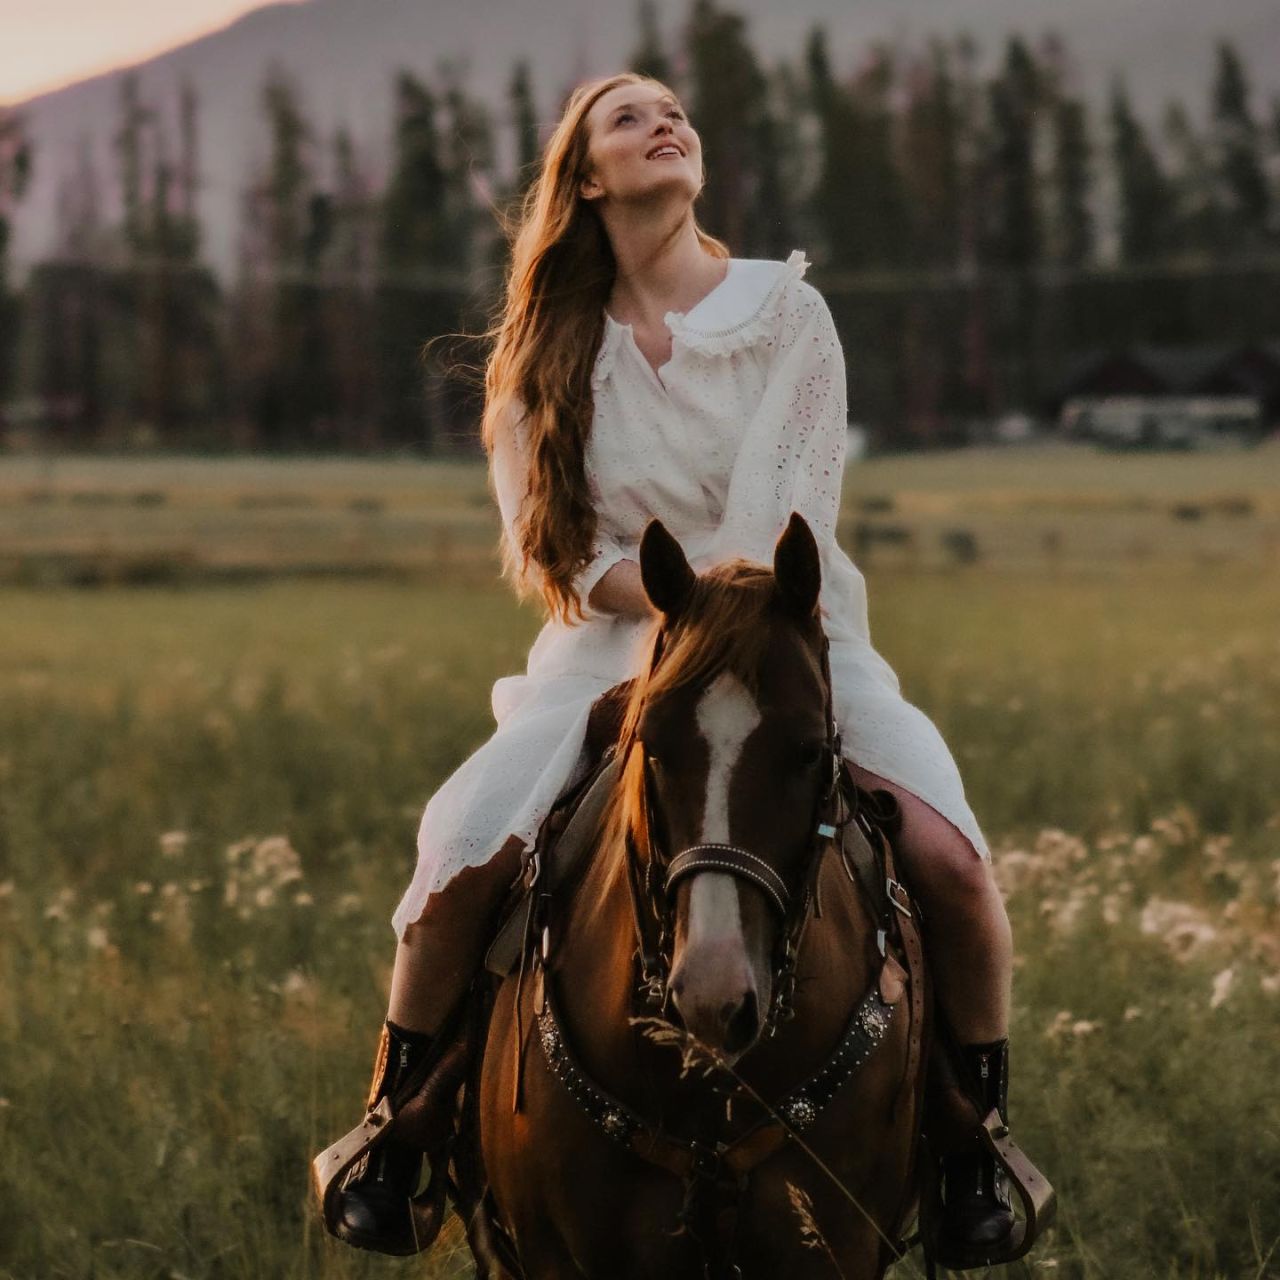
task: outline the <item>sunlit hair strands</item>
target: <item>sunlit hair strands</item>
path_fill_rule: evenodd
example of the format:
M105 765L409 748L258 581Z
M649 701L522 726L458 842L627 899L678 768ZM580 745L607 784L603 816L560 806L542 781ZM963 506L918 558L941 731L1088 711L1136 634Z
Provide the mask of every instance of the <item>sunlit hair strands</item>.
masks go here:
M490 333L496 340L486 364L482 440L491 460L497 432L513 429L518 405L526 407L529 451L528 493L517 523L520 546L503 545L503 572L523 598L540 592L550 614L569 624L585 616L572 582L589 562L597 520L583 465L594 409L591 375L604 333L606 304L616 276L616 260L597 210L578 192L581 179L587 176L589 151L588 111L601 96L621 84L649 85L671 93L666 85L637 73L623 73L582 83L572 93L544 151L540 171L525 194L514 228L507 227L512 261L499 319ZM713 257L730 258L729 247L697 226L693 223L700 243Z

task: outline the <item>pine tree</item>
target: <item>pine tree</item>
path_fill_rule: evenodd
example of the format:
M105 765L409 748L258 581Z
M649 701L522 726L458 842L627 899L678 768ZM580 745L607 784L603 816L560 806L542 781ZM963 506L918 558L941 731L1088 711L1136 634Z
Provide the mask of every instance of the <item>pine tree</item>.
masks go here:
M467 212L460 189L469 145L467 141L444 142L437 121L440 105L436 93L411 74L403 71L397 79L392 174L383 199L379 281L376 300L377 353L380 385L379 416L384 441L433 450L442 428L432 373L422 367L423 344L452 326L459 299L459 254L468 248L457 243ZM465 118L456 97L444 104L453 123Z
M382 199L381 266L384 273L393 273L449 261L450 251L447 235L447 180L436 116L439 107L431 90L409 72L401 72L396 81L396 105L391 176Z
M1141 124L1133 114L1123 80L1117 76L1112 85L1110 109L1113 161L1117 177L1119 258L1122 262L1131 263L1156 260L1165 253L1169 245L1169 211L1172 203L1170 187Z
M859 121L849 94L835 82L830 63L825 28L815 27L808 38L805 58L812 105L817 121L817 178L807 202L807 210L822 239L821 258L832 267L858 268L869 264L869 248L858 233L856 210L862 193L862 177L853 161L859 133Z
M637 46L628 63L630 70L653 78L667 84L672 84L673 66L666 52L659 25L656 0L639 0L637 13L639 33Z
M489 229L490 215L477 204L477 192L487 197L491 191L495 173L496 151L493 126L488 108L467 93L460 70L449 66L442 71L444 120L440 149L445 195L443 236L450 249L448 261L455 271L468 276L479 264L481 236Z
M310 444L326 435L325 419L333 400L333 370L325 342L319 270L332 233L329 196L318 188L314 175L313 138L294 84L278 64L270 66L262 90L262 110L266 118L269 154L263 174L252 185L246 197L236 335L239 346L237 365L244 375L246 406L258 439L269 446Z
M1072 97L1057 102L1052 121L1054 149L1053 164L1053 190L1054 210L1052 222L1055 236L1052 258L1061 265L1079 267L1087 265L1094 257L1094 225L1089 203L1091 188L1090 162L1091 157L1086 106L1081 99Z
M1040 55L1042 92L1049 125L1050 162L1050 188L1045 215L1046 232L1045 259L1063 266L1083 267L1094 258L1095 236L1090 201L1092 182L1088 108L1082 98L1071 90L1078 77L1061 40L1052 35L1042 44Z
M959 252L960 166L959 143L960 121L948 50L941 41L932 40L926 57L909 66L906 75L906 100L902 123L902 178L909 213L913 262L950 268L956 264Z
M508 89L508 98L514 135L515 173L514 194L521 197L536 177L541 151L536 108L534 100L528 59L521 59L515 64Z
M1211 155L1225 217L1223 252L1256 250L1265 242L1269 211L1270 195L1262 166L1260 130L1250 111L1248 85L1239 55L1228 41L1220 40L1217 47L1217 65L1211 100Z
M152 110L141 102L139 79L137 72L128 72L121 81L120 107L121 117L119 128L114 138L114 146L119 159L121 196L123 208L122 234L126 252L133 257L143 252L145 237L145 176L144 131L154 118Z
M1041 96L1037 66L1023 41L1015 35L1007 41L1004 65L989 87L995 185L983 256L986 260L1017 268L1027 268L1040 260L1042 236L1034 160L1036 115Z
M1206 141L1196 130L1184 105L1172 99L1165 107L1162 130L1170 161L1167 185L1169 203L1165 215L1165 252L1170 255L1186 255L1202 259L1217 254L1226 242L1225 213L1221 205Z
M707 180L700 199L700 220L712 233L724 239L739 256L762 256L767 241L765 222L777 215L777 210L763 207L760 188L767 183L768 152L771 135L765 78L747 41L743 17L717 8L713 0L695 0L685 38L692 85L690 115L702 141Z
M8 397L12 381L20 312L18 300L11 294L9 284L9 248L12 216L17 203L21 200L29 184L33 169L33 148L27 136L23 117L0 106L0 407Z

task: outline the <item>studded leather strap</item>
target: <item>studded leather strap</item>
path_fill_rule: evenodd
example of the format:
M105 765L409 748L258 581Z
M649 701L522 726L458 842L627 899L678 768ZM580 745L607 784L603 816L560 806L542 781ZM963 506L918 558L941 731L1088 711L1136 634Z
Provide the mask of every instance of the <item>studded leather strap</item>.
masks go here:
M666 895L669 899L682 879L701 872L709 871L726 873L753 884L763 892L780 917L786 918L789 899L787 887L780 875L763 860L736 846L720 843L705 843L690 846L673 859L667 871L664 888Z

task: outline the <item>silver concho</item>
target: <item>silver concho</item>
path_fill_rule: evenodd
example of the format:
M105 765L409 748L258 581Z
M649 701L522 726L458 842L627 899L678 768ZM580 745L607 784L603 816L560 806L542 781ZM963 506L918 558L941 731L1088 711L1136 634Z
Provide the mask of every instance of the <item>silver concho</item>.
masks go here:
M630 1127L628 1120L622 1112L616 1109L609 1109L602 1118L602 1126L607 1135L615 1139L620 1139L626 1136Z
M803 1130L812 1124L817 1118L817 1109L812 1101L807 1097L800 1095L786 1102L782 1108L782 1115L795 1130Z
M888 1023L888 1015L877 1002L863 1006L860 1016L860 1023L863 1031L872 1038L876 1038L883 1033Z
M550 1021L543 1023L540 1029L540 1037L543 1049L548 1057L554 1057L558 1052L560 1045L560 1038L558 1030Z

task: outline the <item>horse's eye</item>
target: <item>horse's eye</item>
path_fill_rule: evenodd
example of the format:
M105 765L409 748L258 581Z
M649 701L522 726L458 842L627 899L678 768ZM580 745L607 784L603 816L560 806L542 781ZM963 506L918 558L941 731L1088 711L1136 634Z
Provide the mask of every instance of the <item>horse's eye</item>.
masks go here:
M803 744L799 750L797 758L800 765L805 768L812 768L819 764L825 755L825 745L814 740Z

